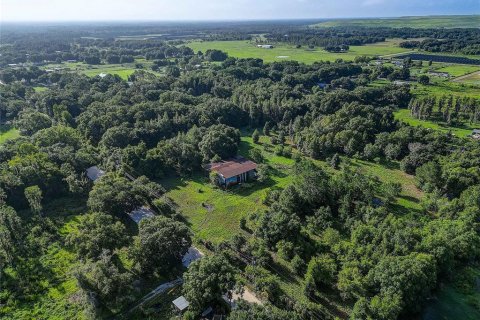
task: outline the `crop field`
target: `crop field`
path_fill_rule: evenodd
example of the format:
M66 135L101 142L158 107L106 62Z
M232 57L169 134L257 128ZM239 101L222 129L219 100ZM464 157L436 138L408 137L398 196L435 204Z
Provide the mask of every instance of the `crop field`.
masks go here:
M4 125L0 125L0 145L6 141L9 140L13 139L19 136L20 134L18 130L10 126Z
M358 56L369 56L397 54L406 52L409 50L396 46L395 42L389 42L360 46L350 46L350 51L343 53L331 53L319 48L309 49L305 47L297 48L291 45L283 44L276 44L273 49L258 48L255 44L248 41L197 41L186 44L196 52L200 51L204 52L209 49L217 49L226 52L231 56L239 58L258 58L262 59L266 62L280 61L285 60L294 60L309 64L319 61L334 61L338 59L351 60Z
M276 156L267 136L262 136L259 144L253 144L250 135L244 135L242 139L239 153L244 156L248 156L248 150L255 148L261 149L268 164L273 168L270 180L263 183L257 182L236 187L226 191L213 187L209 182L207 176L197 175L189 179L170 178L158 181L168 190L167 194L178 206L179 212L184 216L188 224L193 230L197 239L208 240L216 243L229 238L236 233L243 232L239 226L240 220L251 213L267 209L262 202L268 190L282 189L294 181L293 165L294 160L280 156ZM423 197L423 193L416 187L414 177L404 173L399 168L398 163L380 164L357 160L353 160L350 165L369 175L376 176L383 182L400 182L402 186L402 191L396 205L400 211L420 209L419 200ZM334 171L324 161L314 161L320 166L331 172Z
M440 16L418 17L413 16L409 17L389 18L340 19L322 22L315 25L317 27L332 27L345 26L368 27L388 27L399 28L403 27L418 28L478 28L480 16L476 15L462 15L456 16L451 15L447 16Z

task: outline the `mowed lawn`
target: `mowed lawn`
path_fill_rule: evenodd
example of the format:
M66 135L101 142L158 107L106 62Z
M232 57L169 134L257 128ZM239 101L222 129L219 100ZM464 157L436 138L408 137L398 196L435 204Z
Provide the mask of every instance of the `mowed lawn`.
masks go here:
M420 126L431 129L441 131L446 133L450 131L457 136L462 137L466 137L471 134L473 129L480 127L480 124L476 126L465 123L462 127L449 126L443 123L426 120L417 119L413 117L408 109L398 109L394 114L395 118L413 126Z
M283 44L274 44L274 49L268 49L258 48L255 43L248 41L197 41L186 44L196 52L200 51L204 52L209 49L217 49L228 53L230 56L238 58L259 58L267 62L287 60L294 60L309 64L319 61L334 61L338 59L351 60L358 56L366 56L385 55L401 53L409 50L396 46L396 42L390 42L380 43L362 46L350 46L350 51L343 53L330 53L320 48L310 49L304 46L297 48L291 45Z
M0 125L0 144L4 143L5 141L13 139L19 137L20 135L19 131L16 129L6 125Z

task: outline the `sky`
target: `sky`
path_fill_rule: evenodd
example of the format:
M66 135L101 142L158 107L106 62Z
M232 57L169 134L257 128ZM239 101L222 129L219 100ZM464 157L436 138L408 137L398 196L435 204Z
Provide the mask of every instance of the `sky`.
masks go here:
M386 17L424 15L480 14L480 0L0 0L0 21L124 21L128 20L135 21L143 20L150 21L195 20L247 20L270 19L299 19L369 17Z

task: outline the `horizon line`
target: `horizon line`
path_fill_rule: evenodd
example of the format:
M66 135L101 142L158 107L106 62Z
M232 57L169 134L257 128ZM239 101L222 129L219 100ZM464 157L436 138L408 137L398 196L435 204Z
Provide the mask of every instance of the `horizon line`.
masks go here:
M140 22L149 23L147 22L166 23L178 22L185 23L212 22L246 22L279 21L295 21L318 20L344 20L367 19L396 19L422 17L450 17L461 16L465 17L470 16L480 16L480 11L479 13L467 14L437 14L415 15L389 16L369 16L347 17L336 17L288 18L280 17L282 18L257 18L253 19L243 18L209 19L117 19L103 20L99 19L89 20L82 20L78 19L66 20L54 19L56 20L6 20L0 19L0 23L77 23L131 23Z

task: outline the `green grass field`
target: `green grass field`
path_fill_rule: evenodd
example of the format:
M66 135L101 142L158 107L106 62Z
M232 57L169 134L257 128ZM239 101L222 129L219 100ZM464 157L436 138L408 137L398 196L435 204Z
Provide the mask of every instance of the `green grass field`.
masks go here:
M262 59L266 62L280 61L285 60L294 60L310 64L319 61L334 61L340 58L351 61L357 56L366 56L385 55L401 53L409 50L396 46L396 41L373 44L362 46L350 46L350 51L343 53L331 53L321 49L317 48L311 50L305 47L299 48L298 49L291 45L283 44L275 44L274 49L265 49L256 47L255 43L247 41L207 41L201 42L197 41L186 44L196 52L200 51L204 52L209 49L217 49L228 53L230 56L240 58L258 58Z
M462 76L471 73L475 72L480 70L480 66L466 65L451 65L449 66L443 67L435 70L435 71L442 72L446 72L450 74L451 76L456 77Z
M6 141L9 140L16 138L20 136L20 134L18 130L7 125L0 125L0 145Z
M449 126L443 123L417 119L411 116L410 110L406 109L399 109L394 114L396 119L400 120L413 126L420 126L431 129L441 131L446 133L450 131L457 136L462 137L466 137L471 134L473 129L480 127L480 125L475 126L475 125L464 124L464 126L460 127Z
M82 73L90 77L94 77L103 73L107 74L118 75L124 80L128 80L128 77L137 70L144 70L158 75L160 73L154 72L149 68L152 66L152 62L141 58L136 59L134 63L116 64L89 65L82 62L67 62L60 64L51 64L43 66L42 69L51 69L60 68L67 71L79 73ZM141 69L136 68L137 63L142 64L143 68Z
M420 28L478 28L480 16L478 15L450 15L448 16L417 16L393 18L375 18L353 19L339 19L322 22L314 25L316 27L334 27L343 26L366 27L388 27L399 28L403 27Z
M468 85L474 85L478 87L480 91L480 70L479 72L475 72L458 78L454 80L456 82ZM478 93L477 96L478 98Z

